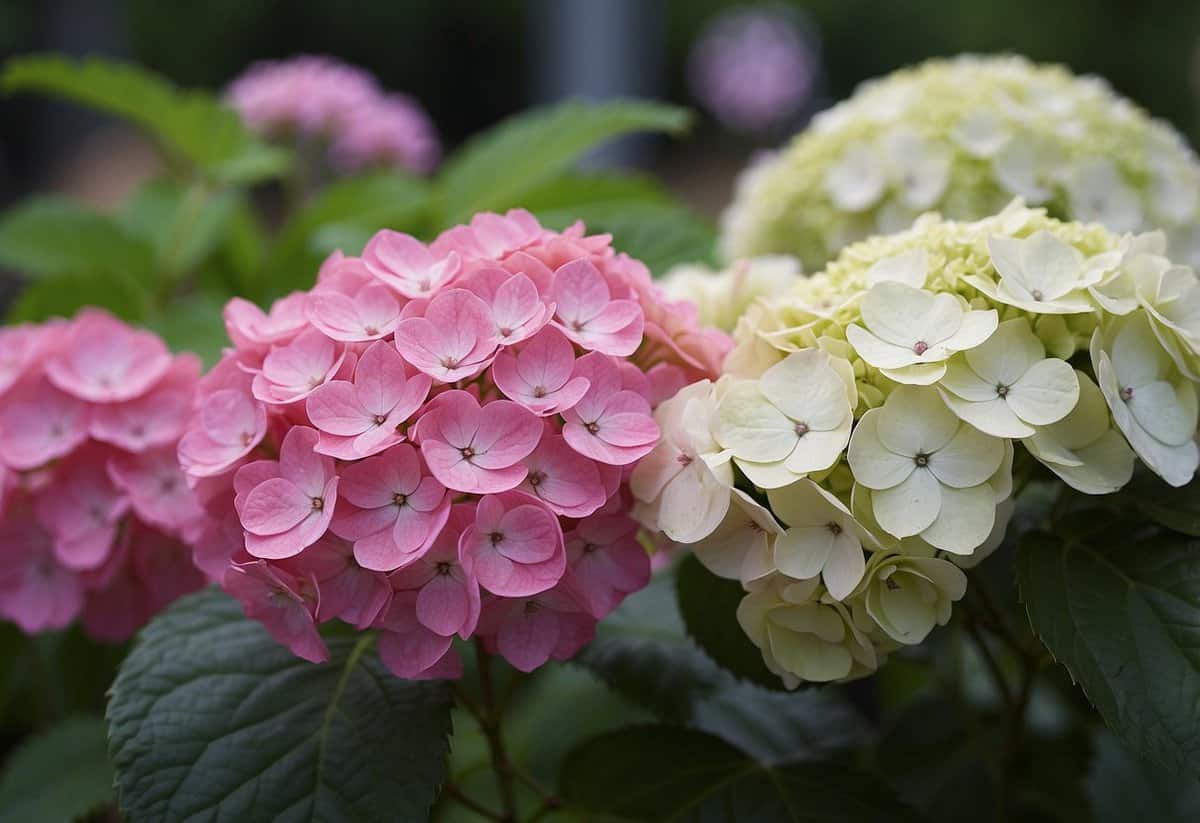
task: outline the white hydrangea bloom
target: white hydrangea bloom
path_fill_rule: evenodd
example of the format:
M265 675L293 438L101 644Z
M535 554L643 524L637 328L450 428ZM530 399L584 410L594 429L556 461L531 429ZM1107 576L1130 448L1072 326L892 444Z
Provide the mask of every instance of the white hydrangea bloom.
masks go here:
M1028 451L1074 489L1087 494L1108 494L1121 488L1132 478L1135 456L1121 433L1113 428L1105 398L1094 382L1084 372L1076 372L1079 388L1079 401L1068 415L1056 423L1038 428L1034 434L1023 441Z
M871 558L855 597L860 598L871 620L894 641L907 645L921 643L936 625L945 625L950 619L952 603L964 597L967 582L965 574L953 563L934 557L922 557L893 553L879 553Z
M793 581L778 577L772 584L748 593L737 609L737 618L743 630L762 653L767 668L779 676L787 688L794 688L802 682L844 681L874 673L880 656L868 637L856 627L847 607L819 599L819 584L815 581Z
M1198 412L1195 383L1182 375L1155 335L1149 317L1143 312L1112 320L1106 329L1097 329L1091 340L1091 356L1098 383L1116 423L1142 461L1172 486L1182 486L1191 480L1200 462L1200 452L1195 441Z
M733 489L731 502L723 519L712 532L694 544L693 549L698 559L717 576L751 585L775 571L773 553L776 539L784 532L772 512L757 503L741 490Z
M992 300L1038 314L1070 314L1090 312L1093 305L1087 289L1100 280L1104 269L1085 265L1084 254L1047 231L1040 231L1027 238L1016 238L998 235L989 236L987 244L992 264L999 278L996 282L981 274L968 275L963 279Z
M682 265L672 268L658 281L658 285L672 298L691 300L699 309L699 322L704 325L732 331L740 318L754 301L761 297L771 297L785 294L802 276L799 261L792 257L776 255L736 261L725 270L717 271L702 265Z
M893 281L882 281L873 286L862 301L862 320L865 328L854 323L845 329L847 339L866 362L897 382L924 385L936 382L946 373L945 361L954 353L975 347L988 338L997 328L996 310L970 311L965 301L953 294L936 294Z
M892 393L882 408L866 412L856 426L846 455L856 482L871 490L871 508L875 519L886 532L898 538L918 535L936 548L960 554L970 553L986 539L994 524L996 499L988 480L1000 467L1005 455L1004 442L961 422L942 402L934 389L902 386Z
M773 558L775 567L786 576L797 579L810 579L820 576L830 596L839 601L845 599L857 586L865 570L865 550L876 550L880 547L875 537L861 525L838 499L806 478L787 487L771 490L768 494L771 511L787 525L787 529L775 540Z
M837 461L849 438L854 404L854 387L833 367L831 356L819 350L811 349L788 355L784 360L766 370L757 381L737 381L729 386L717 407L716 441L731 453L735 462L751 481L765 489L786 485L809 473L827 469Z
M988 340L952 360L938 385L943 400L960 418L986 434L1002 438L1021 438L1033 436L1036 426L1045 426L1060 420L1074 408L1079 398L1079 385L1072 367L1060 358L1046 358L1044 346L1024 318L1016 318L1000 324L996 331Z
M657 408L654 415L663 435L654 450L639 462L631 476L630 488L640 505L642 519L677 542L691 543L711 533L723 519L729 506L733 474L728 458L712 436L711 429L717 405L717 388L708 381L701 381L685 388Z
M1097 78L1075 77L1063 67L1038 65L1019 56L939 58L863 84L851 98L818 115L808 129L745 174L722 221L721 249L728 259L783 253L795 254L813 271L849 244L873 234L898 231L919 213L932 209L960 220L977 220L994 213L1015 196L1050 209L1054 216L1068 220L1098 220L1117 233L1161 227L1171 239L1170 254L1176 262L1200 266L1200 165L1184 139L1168 124L1154 120Z

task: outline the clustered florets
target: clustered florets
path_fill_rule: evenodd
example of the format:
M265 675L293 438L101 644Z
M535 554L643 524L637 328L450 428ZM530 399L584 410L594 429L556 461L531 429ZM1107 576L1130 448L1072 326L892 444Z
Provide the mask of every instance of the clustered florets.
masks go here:
M420 173L430 172L437 164L442 149L430 118L417 101L406 94L385 92L369 72L327 57L303 55L282 61L265 61L254 64L231 84L227 100L253 129L273 139L301 141L328 150L330 163L346 172L373 167L397 167Z
M81 615L87 633L106 642L123 640L169 602L204 583L185 544L201 532L205 519L175 459L175 447L189 414L201 364L193 355L171 356L163 342L149 332L134 330L100 310L84 310L74 320L15 326L0 331L0 556L0 614L30 633L64 628Z
M724 334L699 327L694 307L660 296L643 264L611 249L609 236L586 236L580 224L560 234L543 229L526 211L482 215L426 244L404 234L382 230L357 257L332 256L322 268L314 289L278 300L267 314L241 299L230 302L224 316L234 347L201 383L199 408L178 448L182 463L214 520L201 562L281 641L310 661L328 657L316 625L333 619L380 630L380 655L393 672L404 677L455 677L461 666L452 639L476 637L524 671L572 655L591 637L596 621L648 581L649 559L628 512L626 472L658 443L652 408L689 382L716 374L730 343Z
M1200 284L1194 271L1167 259L1163 233L1118 236L1095 224L1062 223L1017 202L997 216L966 224L926 215L909 230L850 246L823 271L778 295L759 298L739 321L722 379L689 386L657 409L663 442L634 470L631 483L643 524L693 548L713 573L739 580L747 591L738 618L771 669L789 683L845 679L871 672L890 649L922 641L966 591L961 565L973 565L1000 543L1012 504L1014 446L1018 443L1066 484L1087 495L1114 492L1131 479L1135 457L1173 486L1189 482L1198 467L1196 383L1200 377Z
M1164 228L1173 259L1193 266L1200 263L1200 166L1184 140L1169 125L1151 118L1096 77L1075 77L1060 67L1036 65L1021 57L966 57L933 61L864 84L851 98L818 115L807 130L771 158L747 170L724 220L723 245L730 258L775 253L795 253L811 268L819 267L846 245L867 236L906 229L921 212L935 210L952 219L975 220L995 213L1016 196L1063 219L1100 222L1116 233Z

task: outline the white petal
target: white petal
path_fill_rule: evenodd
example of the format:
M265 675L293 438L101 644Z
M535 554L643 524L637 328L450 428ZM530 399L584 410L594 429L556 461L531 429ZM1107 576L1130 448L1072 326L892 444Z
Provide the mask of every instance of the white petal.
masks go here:
M878 438L888 449L898 454L914 456L920 453L931 454L944 446L954 437L960 426L959 422L953 413L944 405L934 390L904 386L893 391L880 412L878 427Z
M865 413L854 430L847 451L847 459L856 480L867 488L882 489L893 487L905 480L916 468L911 456L903 456L889 450L880 440L877 428L882 410L876 409Z
M662 493L659 506L659 528L671 539L681 543L692 543L710 534L724 518L729 507L730 488L723 482L701 461L694 461L686 470L667 483Z
M941 486L931 472L923 469L916 469L903 482L891 488L872 491L872 502L874 515L883 529L897 537L905 537L919 534L931 525L937 517L942 505Z
M1010 387L1005 399L1012 410L1025 422L1035 425L1047 425L1062 419L1074 408L1079 398L1079 382L1074 369L1065 361L1049 358L1033 365L1022 378Z
M1151 436L1169 446L1179 446L1195 437L1197 420L1194 410L1190 410L1177 397L1175 387L1164 381L1158 381L1139 387L1126 403L1138 424Z
M1054 301L1078 288L1083 261L1082 253L1056 236L1044 230L1040 230L1021 242L1021 267L1017 280L1036 301Z
M825 563L822 574L822 578L831 596L838 601L843 600L850 595L862 579L865 569L865 556L862 546L852 534L843 531L835 540L833 550Z
M988 109L978 109L964 118L954 130L953 137L968 153L976 157L987 158L996 155L1005 145L1011 137L1011 132L1000 117Z
M810 430L831 431L846 422L852 411L847 400L845 382L830 364L830 355L813 348L789 354L784 360L768 369L759 379L759 389L772 404L793 420L805 424Z
M1012 139L995 156L992 163L998 182L1012 194L1022 196L1030 205L1037 205L1049 199L1052 192L1038 180L1040 172L1036 148L1028 141Z
M852 323L846 330L847 339L861 358L875 368L892 369L907 366L920 360L911 347L894 344L884 341L865 329Z
M1004 459L1005 451L1003 441L985 434L968 425L962 425L952 439L942 448L929 455L928 467L941 484L957 488L964 488L983 483L995 473Z
M1195 442L1190 440L1179 446L1169 446L1152 437L1135 423L1125 433L1133 449L1148 467L1171 485L1177 487L1185 485L1191 481L1200 462L1200 453Z
M784 487L796 482L801 477L788 469L784 461L764 463L735 459L735 463L745 476L757 487L764 489Z
M984 402L995 399L999 396L997 390L997 382L985 380L971 368L963 358L959 357L949 362L945 374L939 382L939 387L947 390L963 400L975 402Z
M791 455L784 461L788 470L798 475L825 470L837 462L848 442L851 431L851 416L847 414L844 425L840 428L830 431L811 430L800 437Z
M994 525L996 504L991 486L984 483L976 486L958 489L942 486L942 505L938 516L931 526L920 533L922 538L937 548L959 555L969 555L987 539Z
M922 335L930 324L930 316L937 316L937 322L945 326L939 339L949 336L957 329L962 312L951 295L938 295L897 282L885 281L874 285L864 297L861 307L862 318L868 330L885 342L910 348L921 339ZM947 312L953 315L947 320ZM936 341L924 341L930 345Z
M919 363L899 368L880 368L881 373L888 378L898 383L913 386L929 386L935 384L944 376L946 369L945 363Z
M1045 357L1044 346L1024 318L1016 318L999 324L992 335L985 342L965 352L965 357L972 370L994 387L998 385L1010 386L1023 376L1032 365Z
M774 462L787 458L798 441L795 423L770 403L763 395L755 383L747 381L733 384L721 400L718 408L716 437L721 446L731 450L736 458L760 462Z
M1075 453L1080 465L1070 465L1042 461L1065 482L1073 488L1085 494L1102 495L1117 491L1131 480L1135 459L1135 455L1121 434L1111 429L1090 445L1082 448Z
M872 286L881 282L890 281L899 282L917 289L923 287L926 281L929 267L928 252L923 248L916 248L904 253L883 259L872 265L865 275L867 285Z
M886 184L886 169L882 159L872 147L863 143L857 143L849 146L838 161L828 171L825 178L825 188L835 206L840 210L854 212L866 210L875 204L882 195Z
M993 399L982 401L971 401L965 400L949 392L942 391L941 397L959 418L982 432L997 438L1023 438L1032 436L1036 430L1022 421L1012 410L1004 399L997 395L993 388Z
M820 574L834 548L835 534L825 525L791 527L776 539L774 549L774 557L777 568L786 575L799 579L810 579Z
M949 352L965 351L974 348L990 338L997 328L998 316L996 311L990 309L969 311L964 314L959 328L953 335L941 343Z
M748 552L764 551L767 542L782 531L769 512L739 490L734 490L732 494L727 494L728 508L726 515L715 530L709 535L695 544L692 548L700 561L716 575L729 579L739 579Z
M1165 374L1167 357L1152 329L1149 318L1143 312L1132 316L1120 326L1112 345L1111 356L1117 379L1122 387L1132 386L1137 387L1160 379Z

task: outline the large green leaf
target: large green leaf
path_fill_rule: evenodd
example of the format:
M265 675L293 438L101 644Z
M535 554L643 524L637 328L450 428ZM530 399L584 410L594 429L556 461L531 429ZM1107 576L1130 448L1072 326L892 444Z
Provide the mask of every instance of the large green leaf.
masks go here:
M821 757L857 745L866 738L865 725L836 689L814 690L797 694L765 689L739 680L716 665L685 632L668 573L659 573L647 588L633 595L599 625L596 638L574 659L630 700L650 710L660 719L709 731L767 761Z
M124 206L119 219L126 229L154 247L159 267L166 273L176 276L190 272L217 249L225 240L237 211L246 205L244 196L237 190L213 191L201 183L185 186L168 179L155 179L143 185Z
M624 173L593 174L572 172L560 175L522 196L522 207L536 213L561 216L573 209L581 207L593 208L604 204L617 205L639 203L666 205L673 201L656 179L647 175ZM570 217L564 217L564 226L570 221Z
M428 185L419 179L396 173L379 173L339 181L325 188L285 225L265 264L268 294L277 295L296 288L309 288L315 280L320 261L333 249L340 247L348 254L358 254L363 241L376 231L386 228L418 233L425 227L428 216L429 198Z
M47 731L26 741L8 756L0 782L0 823L69 823L111 802L112 798L112 770L108 762L106 728L100 716L77 716L63 721Z
M33 277L97 272L120 273L145 284L153 278L154 254L151 244L127 230L115 220L62 197L47 196L29 200L5 213L0 219L0 264L20 274Z
M153 298L143 285L127 275L116 273L72 273L43 278L23 289L14 303L10 306L7 318L10 322L39 322L52 317L71 317L83 306L100 307L127 321L136 323L144 320L150 312Z
M804 821L905 821L917 819L887 788L880 777L829 764L812 763L764 764L716 737L701 732L669 726L643 726L604 734L583 744L567 756L560 779L560 791L568 804L607 819L638 821L727 821L777 823Z
M1021 597L1035 632L1055 657L1064 664L1109 725L1132 751L1177 771L1200 777L1200 545L1163 532L1112 528L1078 537L1059 537L1040 532L1027 536L1019 547L1017 570Z
M689 114L681 108L642 101L625 100L600 103L569 101L524 112L475 137L446 164L439 178L444 218L447 224L462 222L478 211L501 210L524 205L522 197L568 169L586 151L612 138L625 134L650 131L681 133L689 124Z
M1124 823L1135 820L1152 821L1156 823L1182 823L1200 820L1200 780L1173 775L1131 756L1111 734L1097 734L1095 744L1095 753L1086 783L1094 820L1098 823Z
M676 584L679 606L688 633L708 656L724 669L740 678L768 688L782 689L781 680L769 671L764 663L760 652L746 636L736 617L737 608L745 594L738 582L722 579L712 574L692 555L688 555L679 563Z
M1180 487L1172 487L1150 472L1141 472L1122 492L1122 497L1131 500L1144 516L1170 529L1192 537L1200 537L1200 484L1193 482Z
M445 776L451 700L446 683L402 681L387 672L369 647L371 636L344 633L328 638L332 662L322 665L307 664L273 641L258 623L243 618L239 604L215 589L181 599L145 629L113 685L108 717L120 808L131 823L209 819L256 821L423 821Z
M171 159L186 161L218 180L231 183L246 183L277 176L287 169L290 159L288 152L261 142L248 131L236 114L207 92L178 89L162 76L130 64L97 57L78 60L56 55L28 55L9 60L0 76L0 90L7 92L39 92L55 95L129 120L146 129L160 144Z

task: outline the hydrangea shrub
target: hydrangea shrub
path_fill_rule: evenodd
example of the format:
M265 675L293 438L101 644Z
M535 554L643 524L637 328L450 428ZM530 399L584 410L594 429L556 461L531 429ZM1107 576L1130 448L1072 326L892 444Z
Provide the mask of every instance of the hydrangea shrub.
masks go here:
M1200 287L1194 271L1169 259L1164 234L1118 235L1096 224L1061 222L1017 202L997 216L969 223L924 216L910 230L854 244L816 275L754 303L737 324L734 348L718 381L691 385L658 407L662 443L634 471L631 482L642 522L691 547L713 573L740 581L746 591L737 619L784 684L852 679L873 672L890 650L922 642L935 626L945 624L967 585L961 566L975 565L1000 543L1012 508L1014 451L1021 448L1074 490L1093 496L1117 491L1131 479L1136 458L1173 487L1190 482L1200 461L1196 444Z
M863 84L852 97L819 114L791 143L745 172L724 218L722 244L728 258L789 252L801 258L809 270L816 270L846 245L869 235L904 230L921 213L935 210L952 219L974 220L996 213L1015 196L1062 219L1101 222L1116 233L1164 229L1172 258L1188 265L1200 264L1200 168L1191 149L1170 125L1152 118L1097 77L1076 77L1061 67L1035 64L1024 58L964 56L930 61Z
M201 365L193 355L171 355L162 341L150 332L133 329L100 310L83 310L74 320L12 326L0 331L0 558L0 615L30 634L61 629L80 619L87 634L106 642L122 641L177 597L200 587L205 579L192 565L189 543L203 534L206 517L193 496L174 455L189 414Z
M699 326L694 305L664 298L641 263L612 249L608 235L586 235L581 223L557 234L520 210L503 215L483 213L426 244L400 232L380 231L357 258L336 254L324 264L313 290L281 298L267 313L241 299L227 305L224 316L233 347L200 385L198 408L178 449L182 464L213 519L202 563L276 638L310 661L328 658L316 625L334 619L379 631L384 664L402 678L454 677L462 670L452 639L478 637L522 671L572 655L591 637L596 622L649 580L650 562L628 510L627 473L659 440L652 409L686 383L716 375L731 342L725 334Z

